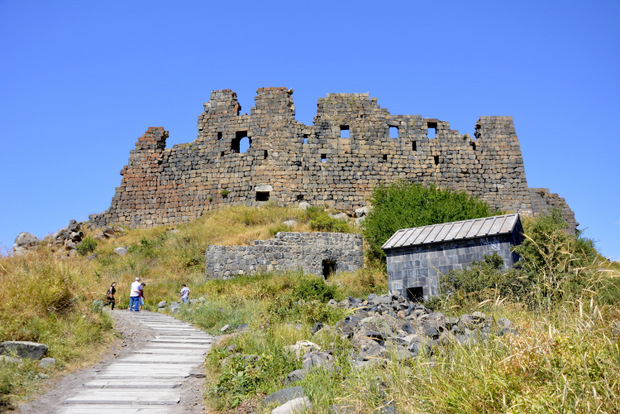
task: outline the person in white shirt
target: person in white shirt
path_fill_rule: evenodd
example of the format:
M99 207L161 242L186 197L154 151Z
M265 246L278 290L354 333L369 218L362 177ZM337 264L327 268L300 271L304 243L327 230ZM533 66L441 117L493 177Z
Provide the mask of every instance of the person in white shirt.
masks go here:
M187 284L182 284L182 288L180 292L180 296L183 303L187 303L189 299L190 289L185 285Z
M136 277L135 281L131 284L130 290L130 294L129 311L133 311L138 312L139 310L139 296L140 296L139 292L141 284L140 285L139 277Z

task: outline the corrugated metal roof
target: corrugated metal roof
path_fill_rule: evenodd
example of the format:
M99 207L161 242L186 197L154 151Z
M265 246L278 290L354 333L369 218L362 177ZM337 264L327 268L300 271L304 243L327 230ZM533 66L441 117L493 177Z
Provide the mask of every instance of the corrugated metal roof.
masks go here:
M467 220L399 230L382 246L383 250L401 247L468 239L511 233L520 221L519 214L511 214Z

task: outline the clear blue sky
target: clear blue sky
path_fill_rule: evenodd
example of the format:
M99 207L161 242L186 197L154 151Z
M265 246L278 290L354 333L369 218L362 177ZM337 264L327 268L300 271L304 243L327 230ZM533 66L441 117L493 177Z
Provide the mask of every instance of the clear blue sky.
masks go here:
M294 1L56 1L0 0L0 126L2 130L0 161L0 242L7 251L21 230L43 237L67 225L70 219L83 220L108 208L133 145L149 126L161 126L170 131L169 145L195 140L197 119L212 90L229 88L237 92L245 113L253 105L256 88L271 86L293 87L298 120L311 125L318 98L331 92L368 93L392 114L422 115L450 122L452 128L473 135L475 122L481 115L508 115L514 117L530 187L545 187L567 199L587 237L593 239L604 256L620 259L620 1L610 1Z

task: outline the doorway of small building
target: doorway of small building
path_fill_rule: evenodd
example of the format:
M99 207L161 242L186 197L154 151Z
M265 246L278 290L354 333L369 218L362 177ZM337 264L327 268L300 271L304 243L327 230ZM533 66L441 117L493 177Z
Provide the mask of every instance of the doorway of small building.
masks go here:
M410 288L406 288L407 295L407 299L410 301L415 302L423 302L424 297L423 293L423 287L408 287Z
M263 201L269 201L269 199L270 193L267 191L257 191L256 194L256 201L262 202Z
M322 270L323 276L326 280L327 279L336 271L337 263L335 260L325 259L323 260L322 261Z

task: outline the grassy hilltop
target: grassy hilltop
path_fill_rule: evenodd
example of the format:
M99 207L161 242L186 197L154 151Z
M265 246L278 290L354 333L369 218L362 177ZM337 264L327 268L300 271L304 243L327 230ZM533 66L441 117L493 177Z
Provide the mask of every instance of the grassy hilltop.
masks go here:
M301 367L301 360L283 348L305 338L332 352L339 368L313 371L299 383L313 402L313 412L326 412L335 404L350 407L352 412L369 413L395 406L399 412L475 413L482 412L617 412L620 383L619 333L620 329L620 267L598 256L589 242L564 235L550 218L525 221L529 242L520 251L525 260L522 270L499 275L491 260L457 274L446 275L443 286L451 293L426 305L450 317L480 310L493 319L510 318L518 332L465 346L456 343L402 363L396 356L382 360L371 369L356 371L347 359L352 346L333 329L311 338L309 330L317 322L334 327L337 322L354 311L328 305L327 300L386 293L386 274L380 258L369 259L365 268L355 273L333 275L326 284L320 278L293 272L242 276L229 280L204 280L204 251L208 244L234 245L271 237L279 231L361 231L346 223L331 218L322 210L269 205L261 208L232 207L214 211L191 223L170 227L129 230L122 237L99 240L74 258L58 258L44 245L26 256L0 258L0 340L40 341L50 347L48 354L60 361L55 368L39 368L35 363L0 364L0 411L24 396L36 392L43 379L91 365L115 338L111 318L97 306L111 282L118 281L117 308L126 310L130 283L137 275L146 282L146 309L156 310L157 302L177 300L181 282L190 286L193 298L204 297L206 301L183 310L177 315L215 334L226 324L236 327L248 324L248 329L226 336L207 358L208 375L204 398L212 411L245 412L265 395L287 386L283 380L289 372ZM119 246L128 247L128 254L119 256L112 251ZM282 224L293 218L298 223L293 229ZM85 231L87 239L96 235L95 229ZM90 249L97 255L89 260Z

